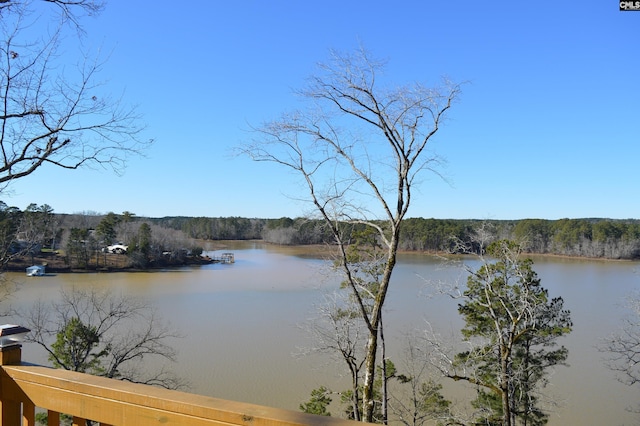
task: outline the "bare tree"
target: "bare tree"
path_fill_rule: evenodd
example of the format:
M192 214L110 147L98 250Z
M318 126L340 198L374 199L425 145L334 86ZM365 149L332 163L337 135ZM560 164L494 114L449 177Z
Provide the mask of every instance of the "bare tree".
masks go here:
M442 385L431 379L437 372L430 370L429 354L424 354L424 348L416 344L422 340L414 336L408 336L401 367L405 373L397 376L397 385L391 395L390 410L400 423L406 426L420 426L433 423L450 425L459 424L454 418L450 408L450 403L441 394Z
M98 13L102 7L102 2L90 0L67 1L59 0L42 0L37 1L5 1L0 4L0 184L7 185L13 180L28 176L43 165L48 164L67 169L96 165L111 168L117 172L123 170L128 155L139 154L151 141L143 142L138 137L143 128L140 124L140 116L133 107L125 107L120 98L112 98L97 79L103 64L85 55L74 68L63 60L62 42L66 43L64 51L70 51L68 44L83 37L64 37L70 27L81 31L79 17Z
M56 6L60 12L63 19L76 23L79 16L79 14L94 15L100 12L104 6L104 2L95 0L41 0L36 3L48 4ZM9 10L24 6L28 6L36 2L28 0L0 0L0 14Z
M15 249L19 241L17 241L21 215L21 211L15 207L10 207L5 203L0 201L0 269L3 269L7 262L21 253L20 251Z
M336 246L345 278L359 304L360 313L368 329L363 397L363 421L372 421L374 406L373 395L380 320L396 258L402 221L407 213L418 174L436 164L438 159L428 153L427 145L440 128L447 112L460 93L459 85L445 81L441 87L431 88L416 84L385 89L378 78L384 67L383 63L374 60L362 49L351 55L333 54L329 63L321 65L319 74L311 78L307 89L300 94L312 103L311 108L286 115L257 129L259 136L255 142L240 149L256 161L271 162L289 169L301 177L307 187L309 200L330 231ZM387 253L382 280L373 297L374 303L371 309L367 307L351 268L347 253L349 238L343 223L359 224L373 229Z
M357 313L353 308L353 303L342 292L325 295L324 303L318 306L316 316L303 326L315 344L311 348L306 348L304 352L325 353L336 357L338 362L344 362L349 372L351 379L351 394L350 392L352 419L360 420L360 374L364 360L362 351L363 333L364 335L363 324Z
M61 292L61 300L48 303L39 301L25 317L25 325L32 330L28 339L44 348L54 366L70 370L83 372L138 383L150 384L171 389L183 388L186 384L165 367L153 371L144 368L150 358L175 362L175 351L168 342L181 336L163 325L152 308L143 302L129 297L117 296L108 291L74 289Z
M607 363L608 367L617 373L620 382L629 386L638 386L640 383L640 294L636 293L628 297L627 306L630 312L623 318L623 324L620 330L605 339L599 349L609 355ZM634 407L630 409L635 412L640 412L640 407Z

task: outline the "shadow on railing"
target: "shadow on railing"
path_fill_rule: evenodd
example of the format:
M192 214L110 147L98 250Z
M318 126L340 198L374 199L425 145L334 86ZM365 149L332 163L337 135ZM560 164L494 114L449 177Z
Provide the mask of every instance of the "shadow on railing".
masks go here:
M0 425L35 425L36 407L48 411L48 425L59 425L60 412L73 416L73 424L86 426L86 418L104 425L185 425L193 426L206 425L311 425L354 426L356 422L219 399L125 382L86 374L22 363L20 344L0 349Z

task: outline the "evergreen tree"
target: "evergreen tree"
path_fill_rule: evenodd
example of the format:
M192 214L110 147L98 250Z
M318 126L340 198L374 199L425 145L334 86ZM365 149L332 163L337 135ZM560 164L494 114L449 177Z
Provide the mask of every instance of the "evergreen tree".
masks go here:
M146 268L149 264L151 256L152 236L151 226L147 222L142 222L139 228L136 236L129 248L128 253L130 259L133 266L141 268Z
M489 245L486 252L493 260L483 262L479 269L469 276L464 294L465 302L459 305L458 309L466 324L462 331L465 340L472 344L472 349L458 354L454 365L455 371L448 376L456 380L465 380L478 386L479 391L473 405L480 410L480 422L484 424L506 426L514 425L518 422L523 425L541 425L547 422L548 415L541 409L538 391L546 385L549 368L564 363L569 355L566 348L557 346L557 338L571 331L570 312L564 309L562 298L549 298L548 291L540 285L540 280L532 268L533 262L529 259L520 259L520 247L513 242L502 240Z
M301 411L306 413L319 415L326 416L331 416L331 414L328 410L328 407L332 401L332 399L329 395L330 391L326 387L322 386L320 388L314 389L311 393L311 397L309 401L300 405L299 407Z
M92 238L90 235L89 229L83 228L71 228L69 240L66 247L66 251L67 259L70 265L82 268L84 268L88 266L91 255L90 248L92 244Z
M49 353L49 360L53 363L56 368L62 368L69 370L98 375L102 375L104 370L101 366L101 359L109 354L106 347L99 351L100 337L96 326L87 326L77 317L72 317L62 330L57 333L56 340L51 346L51 350Z
M101 220L96 229L97 234L101 236L105 245L109 245L113 243L117 236L116 226L120 223L121 220L117 214L110 212Z

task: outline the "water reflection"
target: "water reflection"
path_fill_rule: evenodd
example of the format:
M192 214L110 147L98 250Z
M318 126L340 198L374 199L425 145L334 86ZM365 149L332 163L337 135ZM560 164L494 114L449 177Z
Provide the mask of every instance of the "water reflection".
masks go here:
M256 242L211 246L214 250L235 252L236 263L232 265L215 264L202 267L149 273L73 274L28 279L20 274L8 274L23 284L11 303L17 308L26 309L36 300L56 298L61 288L80 287L110 288L128 295L146 298L161 311L163 318L187 337L174 342L179 351L178 373L192 383L192 391L200 394L292 409L297 409L300 402L307 399L311 389L324 385L337 389L347 388L348 382L338 366L318 357L296 357L300 347L309 345L304 332L297 326L313 315L314 304L319 303L322 293L338 287L337 279L327 274L326 262L297 248L267 246ZM571 309L575 327L573 333L563 341L570 349L569 368L558 368L548 392L561 403L549 424L631 424L636 419L624 410L637 402L637 396L631 389L618 384L604 367L595 344L618 325L621 299L638 285L637 264L628 262L593 262L538 258L533 266L552 296L564 296L566 308ZM425 319L446 333L458 331L462 325L456 309L457 301L447 297L438 297L426 283L465 281L459 270L442 268L439 260L432 257L414 254L401 256L387 301L386 328L392 347L392 355L399 355L404 333L424 326ZM25 360L46 363L46 356L30 344L23 349Z

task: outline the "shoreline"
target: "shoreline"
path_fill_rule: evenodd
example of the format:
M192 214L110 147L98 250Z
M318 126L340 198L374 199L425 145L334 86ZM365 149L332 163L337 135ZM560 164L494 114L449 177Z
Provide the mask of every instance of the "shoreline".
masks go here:
M65 260L62 256L54 255L46 255L44 256L29 256L12 260L5 265L3 272L25 272L27 268L33 265L45 265L45 275L51 273L67 273L71 274L94 273L129 272L146 272L157 271L165 269L174 269L192 266L201 266L216 263L213 259L206 257L198 259L192 259L186 262L178 264L173 264L151 265L147 268L136 268L126 265L122 258L110 265L106 266L92 266L85 268L74 268L66 264ZM120 262L122 266L115 264ZM124 255L114 255L117 256L126 256Z
M57 254L44 254L40 256L26 256L12 260L4 266L4 272L25 272L26 268L33 265L45 265L47 273L67 273L71 274L94 273L127 272L149 272L187 267L209 265L217 262L209 257L193 258L186 262L178 264L171 264L151 265L145 269L126 266L127 258L123 255L110 255L119 257L111 257L111 265L83 268L73 268L67 265L63 257ZM283 245L272 243L262 240L210 240L205 243L210 246L215 245L216 249L207 251L225 250L234 245L239 245L243 243L257 243L280 249L294 255L299 254L318 256L319 258L332 256L334 246L323 244L299 245ZM574 256L550 253L534 253L524 252L522 255L535 261L542 259L554 259L571 261L600 262L639 262L640 259L617 259L598 257ZM468 256L463 254L454 254L441 251L419 250L398 250L398 254L408 255L444 257L455 257Z

